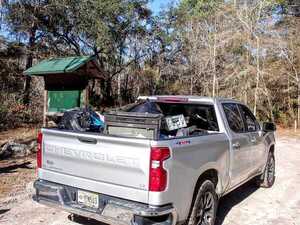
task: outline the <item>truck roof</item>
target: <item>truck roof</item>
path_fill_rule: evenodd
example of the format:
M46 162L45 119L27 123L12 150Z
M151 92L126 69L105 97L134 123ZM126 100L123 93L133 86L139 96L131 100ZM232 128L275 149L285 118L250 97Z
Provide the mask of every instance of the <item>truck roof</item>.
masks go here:
M157 100L161 99L162 100L166 100L172 102L172 101L177 102L183 101L190 102L206 102L210 103L221 102L227 102L242 103L239 101L234 99L219 97L211 97L192 95L155 95L151 96L139 96L138 99L141 100L147 100L145 99L153 100Z

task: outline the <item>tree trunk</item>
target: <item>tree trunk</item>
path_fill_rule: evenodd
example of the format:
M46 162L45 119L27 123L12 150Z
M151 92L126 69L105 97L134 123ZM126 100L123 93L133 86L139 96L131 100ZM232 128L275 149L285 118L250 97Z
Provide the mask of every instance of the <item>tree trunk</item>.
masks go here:
M35 44L36 38L36 29L35 25L33 25L29 32L29 37L28 50L26 62L26 69L32 67L33 59L33 49ZM31 76L25 75L25 79L23 91L23 102L26 106L27 105L30 103L30 94L31 80Z
M109 77L106 82L106 98L109 106L113 106L114 104L113 98L112 95L112 81L110 77Z
M132 93L129 93L128 86L129 79L129 75L127 73L125 76L123 88L122 99L122 106L125 103L126 104L130 102L130 98L132 97Z
M299 128L300 118L300 82L298 79L298 88L297 93L298 91L297 102L297 128Z
M191 74L190 81L190 95L193 95L193 77Z
M212 96L215 97L216 95L216 51L217 37L216 30L214 34L213 47L213 63L212 61L213 67L213 91ZM216 19L215 18L215 28L217 25Z
M287 88L288 92L287 90L288 98L288 111L289 113L292 111L291 108L292 110L291 105L290 88L290 76L288 76L288 88L287 86L288 90Z
M101 95L102 99L101 105L106 106L104 107L114 106L114 102L112 96L112 91L111 93L112 87L111 79L110 77L106 77L106 78L100 80Z
M259 42L259 39L260 38L256 37L257 45L257 52L256 59L257 69L256 80L256 84L254 96L254 114L256 117L257 111L258 94L258 93L260 78L260 69L259 52L260 46Z
M244 102L247 106L248 99L247 92L247 83L244 91Z
M121 84L122 86L121 81L121 74L116 75L118 76L117 79L118 83L117 81L118 89L117 88L118 99L118 103L120 107L122 104L123 96L122 98Z

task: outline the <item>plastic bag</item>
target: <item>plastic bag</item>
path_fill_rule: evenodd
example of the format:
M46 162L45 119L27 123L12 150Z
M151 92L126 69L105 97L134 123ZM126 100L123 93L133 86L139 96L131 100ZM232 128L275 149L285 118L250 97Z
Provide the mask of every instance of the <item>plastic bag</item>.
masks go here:
M156 103L154 102L152 102L148 100L136 106L129 110L129 112L144 113L161 114L161 112Z
M98 114L89 108L77 108L75 109L69 110L65 112L58 126L59 129L63 129L77 131L86 132L84 131L98 132L102 132L104 128L105 125Z

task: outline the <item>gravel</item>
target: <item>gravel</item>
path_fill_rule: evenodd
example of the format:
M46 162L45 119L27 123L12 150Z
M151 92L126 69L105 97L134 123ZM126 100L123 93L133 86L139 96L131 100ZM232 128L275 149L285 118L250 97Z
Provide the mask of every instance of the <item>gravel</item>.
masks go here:
M274 185L271 189L257 188L251 183L246 184L221 199L219 206L217 225L269 225L273 224L280 225L300 225L300 139L300 138L284 137L280 137L277 142L276 149L276 180ZM79 223L71 222L69 213L46 207L33 202L30 198L30 193L32 190L32 183L29 183L23 192L12 197L4 198L0 198L0 225L73 225L77 224L94 225L103 225L103 223L97 222L90 220L84 219Z

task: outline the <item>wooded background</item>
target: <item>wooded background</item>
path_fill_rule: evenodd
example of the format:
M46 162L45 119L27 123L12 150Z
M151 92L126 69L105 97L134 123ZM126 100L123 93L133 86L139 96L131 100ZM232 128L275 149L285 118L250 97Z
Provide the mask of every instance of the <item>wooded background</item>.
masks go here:
M146 0L2 0L0 12L1 31L3 35L0 39L0 130L29 123L36 124L42 121L43 80L36 78L25 77L22 72L44 58L78 55L95 55L100 66L104 72L104 78L89 83L89 92L92 106L98 109L123 105L134 101L138 95L180 94L208 96L220 96L238 99L247 104L261 120L272 120L284 126L294 126L295 121L300 123L300 1L270 0L182 0L177 4L171 4L158 15L152 13Z

